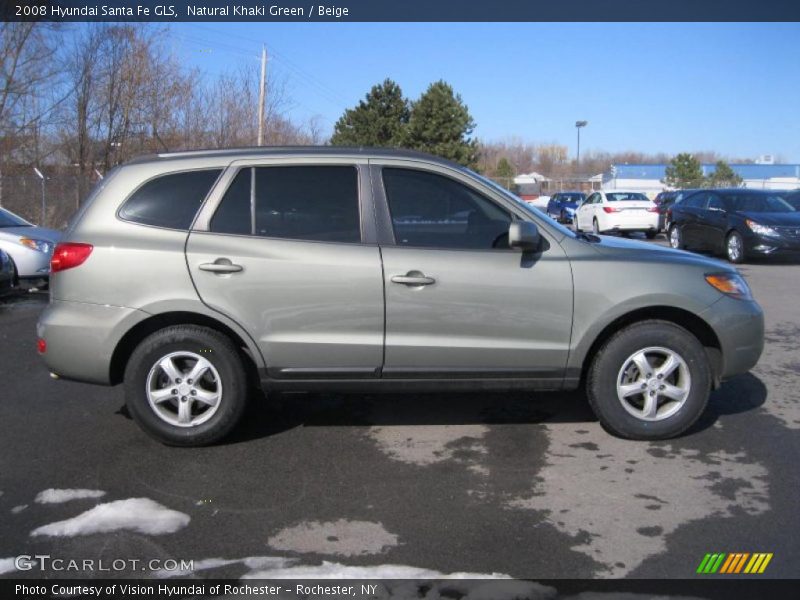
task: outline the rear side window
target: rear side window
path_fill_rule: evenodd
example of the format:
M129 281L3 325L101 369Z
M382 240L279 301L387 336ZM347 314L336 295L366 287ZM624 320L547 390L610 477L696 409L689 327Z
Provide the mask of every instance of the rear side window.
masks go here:
M357 170L350 166L302 166L280 167L243 168L235 178L210 223L210 228L213 232L299 240L356 243L361 241Z
M213 169L169 174L150 180L139 188L124 204L120 210L119 215L122 219L142 224L173 229L188 230L202 202L221 173L221 169Z

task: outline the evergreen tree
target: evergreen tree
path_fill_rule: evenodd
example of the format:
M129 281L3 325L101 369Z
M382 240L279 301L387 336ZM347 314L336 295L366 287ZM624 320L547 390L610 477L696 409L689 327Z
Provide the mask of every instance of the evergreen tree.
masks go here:
M735 172L731 168L726 162L721 160L716 163L714 172L708 177L708 183L710 187L738 187L742 185L743 179Z
M475 128L475 124L466 106L459 95L454 93L453 88L442 80L430 85L424 94L412 105L408 128L407 147L442 157L469 167L476 167L478 154L477 141L469 137Z
M688 153L680 153L672 159L666 169L665 178L661 182L670 187L680 189L705 187L706 181L703 175L701 163L692 155Z
M409 103L403 96L401 88L389 78L381 84L373 86L365 98L354 109L347 109L334 126L334 132L330 141L332 145L353 146L394 147L403 146L406 128L409 118Z

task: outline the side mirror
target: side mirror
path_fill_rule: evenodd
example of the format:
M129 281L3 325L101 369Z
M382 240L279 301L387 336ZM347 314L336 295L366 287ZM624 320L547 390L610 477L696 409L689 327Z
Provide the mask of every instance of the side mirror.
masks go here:
M541 242L540 234L537 226L533 223L526 221L513 221L509 227L509 246L513 248L518 248L524 251L535 251L539 249Z

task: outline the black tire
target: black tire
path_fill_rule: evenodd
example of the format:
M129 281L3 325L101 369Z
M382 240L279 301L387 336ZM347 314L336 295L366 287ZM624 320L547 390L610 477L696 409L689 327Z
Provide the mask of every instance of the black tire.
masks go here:
M668 231L668 240L672 248L677 249L683 249L686 247L684 242L682 233L678 225L673 224Z
M596 218L594 219L593 220L592 227L592 231L594 235L600 235L601 233L599 229L599 224Z
M740 264L744 262L746 258L746 255L744 241L740 233L734 230L729 233L725 241L725 254L728 261L735 264ZM733 251L732 244L738 244L738 253Z
M672 438L681 434L694 424L706 408L711 388L712 374L707 354L697 338L681 327L670 322L657 320L648 320L631 325L614 334L601 348L594 358L587 373L586 390L590 405L604 428L613 435L627 439L642 440L656 440ZM674 414L666 414L661 420L648 420L635 416L626 410L617 392L618 378L625 375L621 371L631 357L639 351L653 347L664 348L678 355L682 360L690 381L685 399ZM660 409L670 409L669 400L657 395ZM640 402L646 399L645 392L641 392ZM658 372L658 365L654 365L652 375ZM633 395L632 402L638 401Z
M239 422L244 412L248 396L248 381L240 353L228 337L212 329L194 325L178 325L165 328L150 335L137 346L127 363L124 376L124 390L128 409L135 421L148 435L165 444L176 446L199 446L212 444L224 438ZM209 361L218 374L221 393L215 413L206 421L190 427L171 424L158 415L149 402L147 389L149 372L167 354L184 352L200 355ZM190 406L202 411L207 408L201 402L190 402ZM181 401L177 399L170 405L175 406Z
M560 223L565 224L567 223L567 220L565 211L561 211L560 218Z
M651 240L655 239L658 233L657 231L646 231L645 234L646 239Z

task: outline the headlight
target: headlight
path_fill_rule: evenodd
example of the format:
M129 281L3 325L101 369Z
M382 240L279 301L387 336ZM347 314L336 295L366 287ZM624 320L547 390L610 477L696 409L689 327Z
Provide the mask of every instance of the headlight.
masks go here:
M31 249L44 253L50 253L53 247L51 243L45 240L34 239L32 238L23 237L19 239L19 243Z
M764 236L779 237L779 234L775 230L770 227L760 224L752 220L748 219L746 221L747 226L756 234Z
M712 274L708 274L704 277L708 283L722 293L737 299L746 300L752 300L752 295L749 287L744 279L737 273L716 273Z

